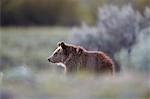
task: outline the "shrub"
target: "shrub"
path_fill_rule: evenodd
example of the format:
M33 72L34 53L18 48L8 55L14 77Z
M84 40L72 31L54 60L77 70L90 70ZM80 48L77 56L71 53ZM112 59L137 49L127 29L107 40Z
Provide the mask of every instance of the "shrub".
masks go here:
M120 8L116 6L112 5L108 5L110 6L104 6L103 8L99 8L98 13L98 18L97 23L95 27L89 26L85 24L82 25L81 28L77 28L73 30L73 35L70 41L71 43L78 44L84 47L89 50L101 50L103 51L113 58L118 67L117 67L119 70L119 63L120 65L122 61L117 61L116 57L115 59L115 54L119 52L123 49L127 51L127 56L129 56L133 54L132 50L134 50L136 49L133 49L133 45L137 44L135 45L141 44L140 41L138 41L140 37L143 33L142 30L149 27L150 23L149 13L150 9L148 8L146 8L145 13L145 15L143 16L137 11L133 9L131 5L126 5ZM149 34L149 29L148 32Z
M1 24L2 26L13 25L53 25L60 24L67 25L71 25L79 22L79 18L77 14L78 2L78 0L0 0L1 2L0 7L1 5L1 12L0 10L1 18ZM70 14L67 14L68 13Z
M150 27L147 28L142 30L141 31L137 38L137 42L132 48L132 53L131 51L130 55L128 55L127 50L123 49L116 55L118 55L117 58L121 63L121 64L125 71L126 70L130 70L128 69L133 70L144 71L148 73L150 70L150 55L149 57L150 53Z

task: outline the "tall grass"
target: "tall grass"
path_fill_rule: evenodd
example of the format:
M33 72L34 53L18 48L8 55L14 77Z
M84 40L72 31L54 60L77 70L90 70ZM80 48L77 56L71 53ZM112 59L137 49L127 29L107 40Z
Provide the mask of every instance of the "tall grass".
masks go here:
M59 75L55 73L49 72L49 70L46 70L42 72L38 72L35 76L31 77L30 75L30 79L31 80L27 79L22 80L17 78L12 77L8 79L7 76L6 72L3 80L3 84L2 88L3 96L6 95L12 97L9 99L60 99L110 99L149 99L150 95L149 96L150 91L150 87L148 86L150 83L145 76L137 74L126 72L126 74L119 75L114 77L106 77L89 75L85 74L81 74L69 76Z

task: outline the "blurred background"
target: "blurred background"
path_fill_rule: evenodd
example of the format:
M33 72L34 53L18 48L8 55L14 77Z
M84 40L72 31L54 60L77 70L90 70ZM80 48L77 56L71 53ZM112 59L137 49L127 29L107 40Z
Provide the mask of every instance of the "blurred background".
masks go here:
M150 97L150 0L0 0L0 99L149 99ZM47 57L52 53L57 46L57 42L62 41L82 46L89 50L93 50L97 51L100 50L108 54L113 60L117 66L116 70L118 73L115 78L109 77L96 77L87 73L80 73L76 75L66 76L63 73L63 68L57 66L47 61Z

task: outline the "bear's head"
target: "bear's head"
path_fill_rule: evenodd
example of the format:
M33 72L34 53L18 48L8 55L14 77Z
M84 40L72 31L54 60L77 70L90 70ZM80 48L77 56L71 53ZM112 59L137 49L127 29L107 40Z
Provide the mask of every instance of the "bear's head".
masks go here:
M54 63L64 63L68 58L76 56L80 56L82 54L83 50L83 48L69 44L67 44L62 41L63 42L60 42L57 44L58 46L54 51L51 56L48 57L48 61Z

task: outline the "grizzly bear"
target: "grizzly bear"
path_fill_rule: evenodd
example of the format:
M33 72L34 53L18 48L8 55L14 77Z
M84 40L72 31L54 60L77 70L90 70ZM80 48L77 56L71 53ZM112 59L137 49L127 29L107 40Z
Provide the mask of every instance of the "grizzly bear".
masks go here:
M106 73L113 74L114 72L114 64L112 60L104 53L100 51L88 51L83 48L82 47L69 44L67 44L62 41L58 43L58 46L51 56L48 57L48 61L54 63L58 63L62 65L65 69L66 74L67 73L71 73L76 72L79 70L88 71L96 73Z

